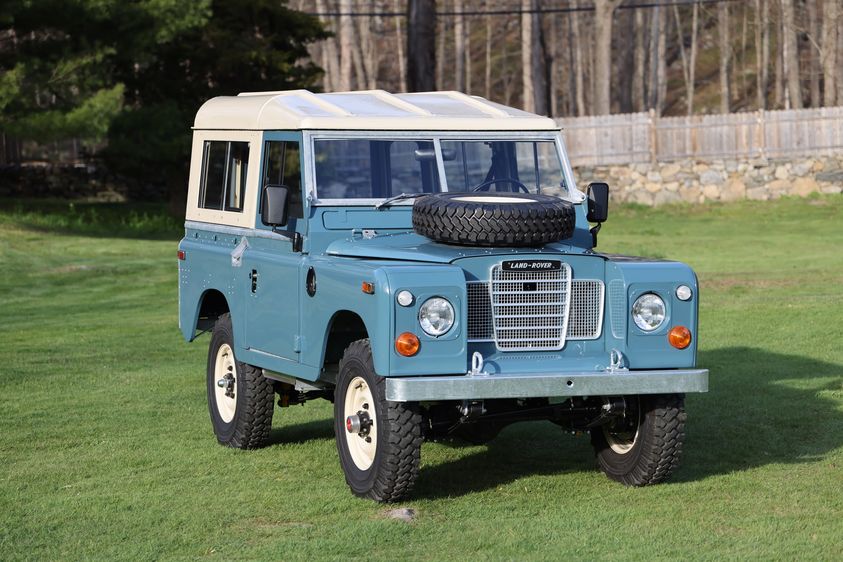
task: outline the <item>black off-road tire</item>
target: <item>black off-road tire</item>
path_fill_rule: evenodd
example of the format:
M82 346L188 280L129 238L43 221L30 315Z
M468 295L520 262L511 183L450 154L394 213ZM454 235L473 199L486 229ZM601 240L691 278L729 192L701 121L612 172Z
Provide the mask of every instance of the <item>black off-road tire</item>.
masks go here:
M647 395L626 397L629 405L627 412L635 418L630 418L630 428L638 427L627 451L621 453L617 450L625 445L614 437L610 425L591 429L591 439L600 469L610 478L626 485L639 487L666 481L679 465L685 435L684 427L687 416L684 407L684 394L666 394L664 395ZM616 445L614 450L610 441Z
M230 314L226 313L220 316L215 324L209 347L207 370L207 386L208 406L214 432L220 444L239 449L254 449L265 445L270 433L274 406L274 389L271 381L263 376L260 369L239 361L232 357L234 363L229 363L234 380L235 394L235 408L233 416L229 421L224 420L217 402L218 397L217 384L218 377L217 368L218 355L222 346L227 346L233 357L234 343ZM221 399L229 400L228 396Z
M490 247L534 247L570 238L575 229L575 210L570 202L551 196L520 193L461 193L456 192L426 195L414 201L412 220L415 232L434 241L451 244Z
M421 431L422 419L418 404L412 403L389 402L385 398L385 379L375 374L369 339L352 342L346 349L340 364L335 392L334 409L336 442L341 466L348 484L355 495L381 502L396 502L405 498L413 488L419 472L421 445L423 440ZM370 390L373 404L369 404L370 411L374 412L377 435L373 462L368 468L362 469L357 465L350 450L349 440L361 438L356 434L349 434L346 428L345 403L350 384L361 378Z

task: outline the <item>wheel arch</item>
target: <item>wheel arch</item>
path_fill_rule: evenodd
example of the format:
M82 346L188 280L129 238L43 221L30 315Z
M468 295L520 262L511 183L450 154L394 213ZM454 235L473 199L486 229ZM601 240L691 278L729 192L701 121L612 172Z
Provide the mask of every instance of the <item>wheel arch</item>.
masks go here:
M344 351L350 343L362 339L369 338L371 333L362 316L353 310L343 309L334 312L327 324L323 341L323 345L319 365L321 369L329 369L339 363Z
M231 312L231 308L228 300L221 290L214 288L208 288L199 296L192 321L185 331L185 334L189 341L195 340L197 329L201 332L208 331L213 329L215 322L221 315Z

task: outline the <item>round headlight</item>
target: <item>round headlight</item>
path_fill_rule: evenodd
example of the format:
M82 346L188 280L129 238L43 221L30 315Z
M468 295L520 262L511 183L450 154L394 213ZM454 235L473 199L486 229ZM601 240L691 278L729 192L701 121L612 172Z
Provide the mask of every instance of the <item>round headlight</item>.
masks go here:
M687 301L691 299L692 295L692 291L690 287L686 285L681 285L676 288L676 297L683 301Z
M454 323L455 315L454 308L448 300L440 297L432 297L424 302L420 308L418 317L420 326L424 332L431 336L436 337L440 336L448 332Z
M638 298L634 303L632 307L632 316L635 323L640 329L648 332L655 330L661 326L664 321L666 314L666 310L664 302L660 297L652 293L646 293Z

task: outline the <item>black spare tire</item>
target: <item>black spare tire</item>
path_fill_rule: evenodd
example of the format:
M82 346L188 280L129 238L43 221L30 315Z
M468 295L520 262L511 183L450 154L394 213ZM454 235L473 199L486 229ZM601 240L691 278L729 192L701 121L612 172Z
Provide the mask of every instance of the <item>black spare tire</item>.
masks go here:
M416 233L438 242L461 245L480 246L521 247L538 246L569 238L573 234L575 223L575 210L571 203L552 196L520 193L481 193L454 192L427 195L416 199L413 208L412 222Z

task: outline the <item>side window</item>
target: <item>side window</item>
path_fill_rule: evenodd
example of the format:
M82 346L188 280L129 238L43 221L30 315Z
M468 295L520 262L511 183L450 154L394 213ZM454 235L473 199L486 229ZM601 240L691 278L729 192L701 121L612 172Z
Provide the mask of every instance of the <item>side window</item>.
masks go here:
M295 141L267 141L265 145L264 158L264 185L284 185L289 189L288 198L289 203L288 216L292 218L303 218L302 192L301 187L300 152L299 143Z
M249 142L213 141L204 141L202 177L199 196L199 207L207 209L242 212L245 191L249 152Z

